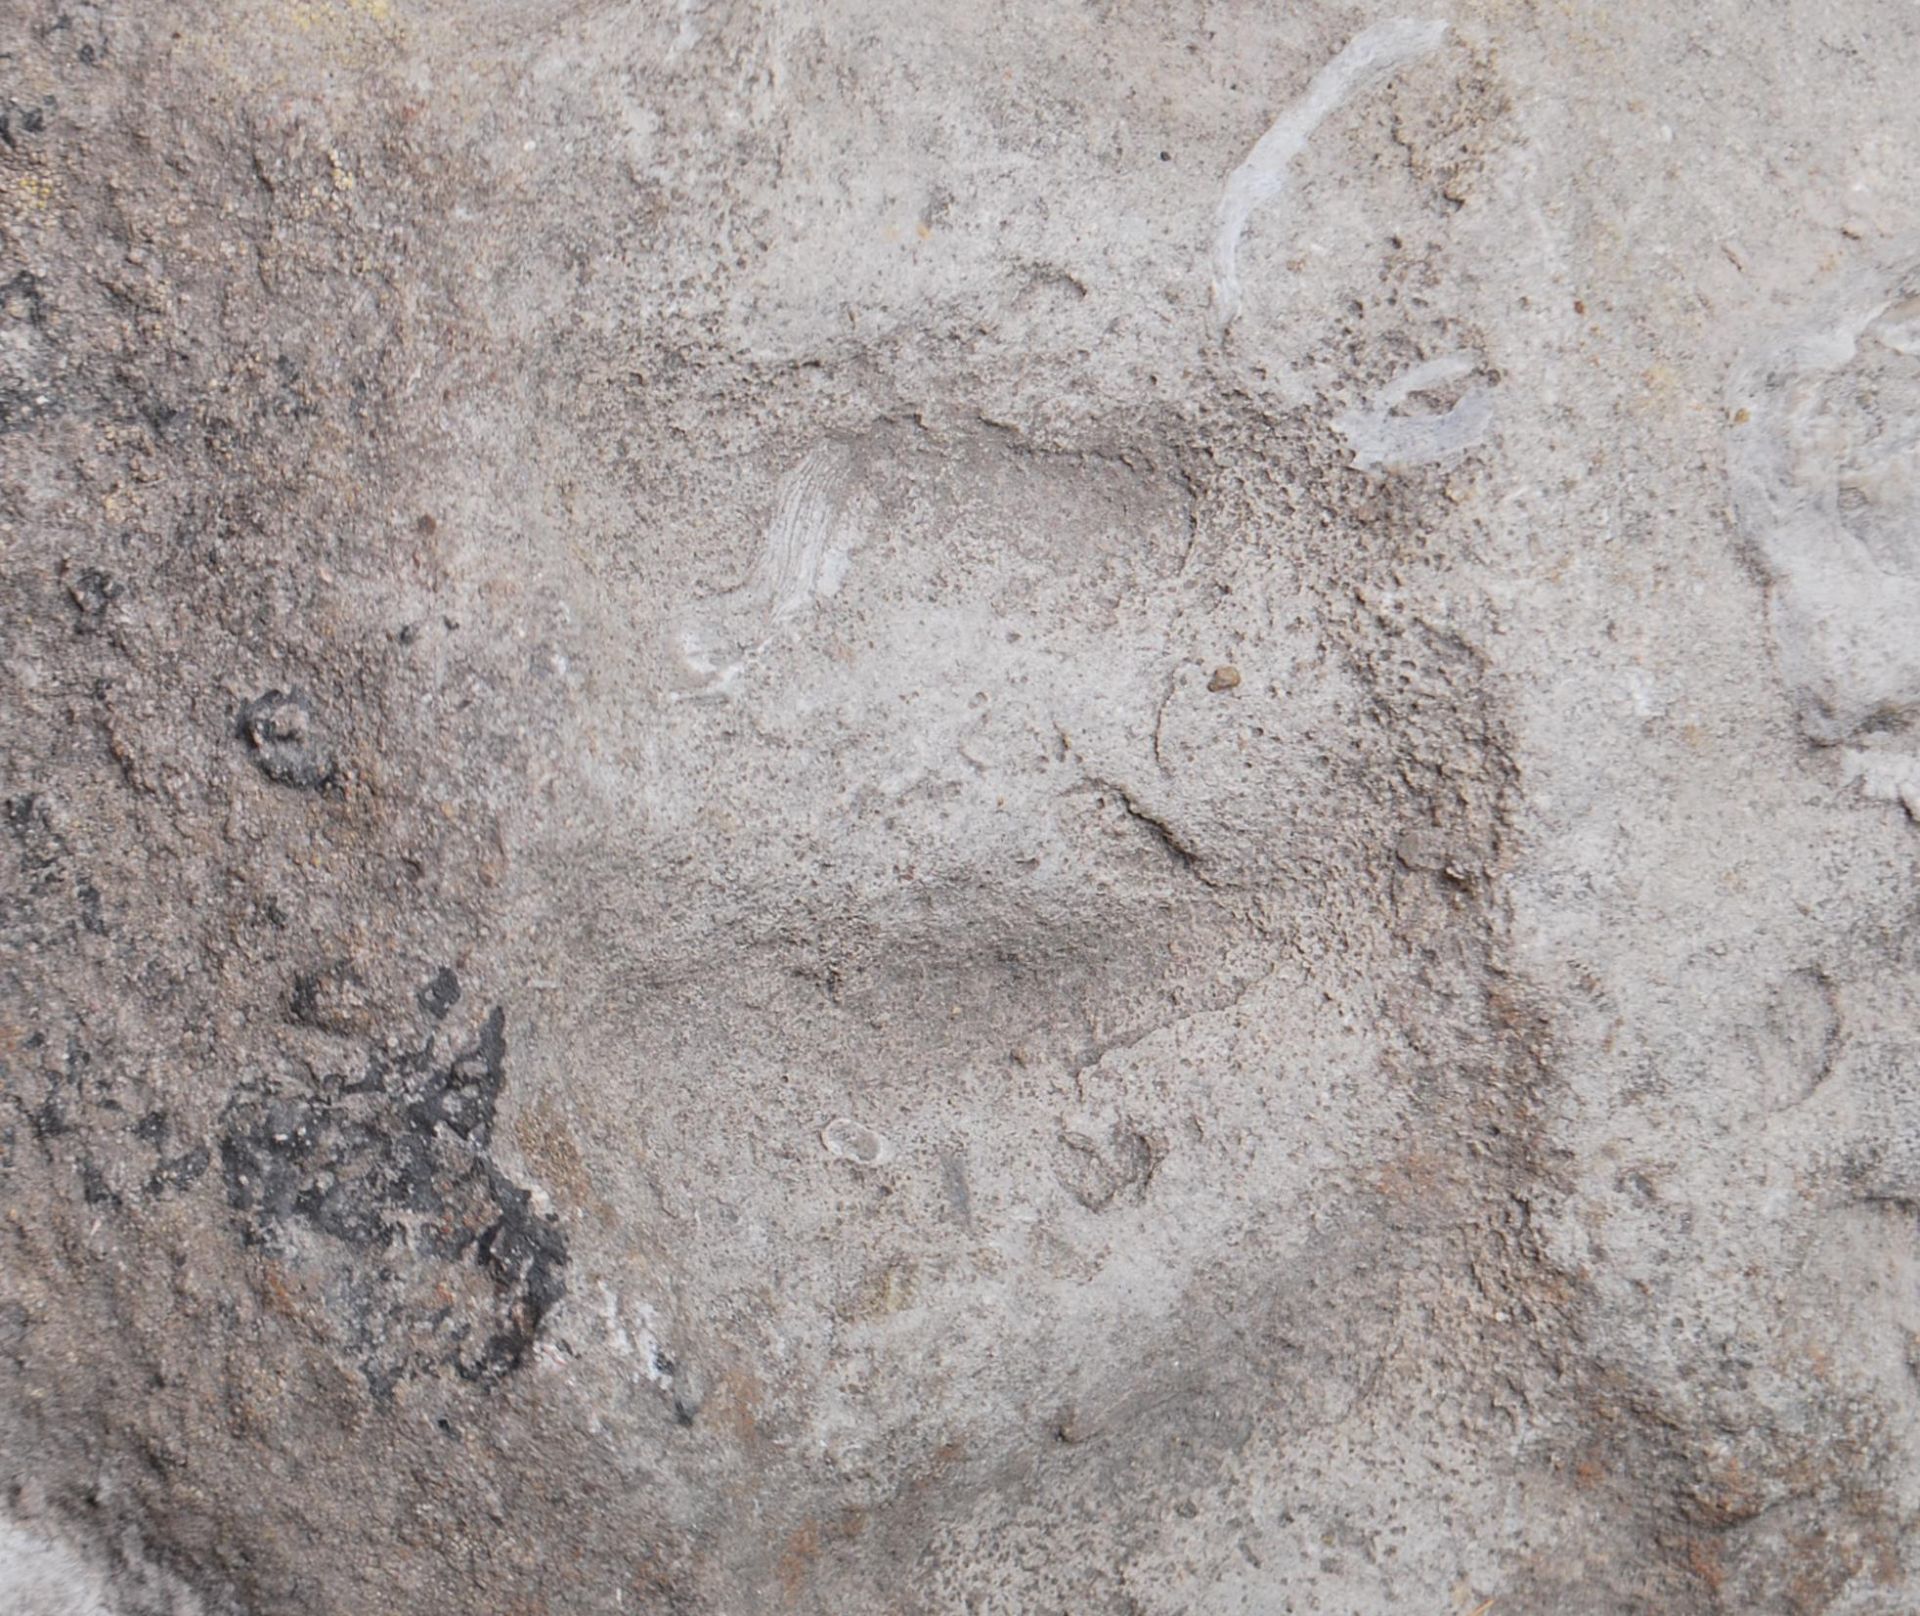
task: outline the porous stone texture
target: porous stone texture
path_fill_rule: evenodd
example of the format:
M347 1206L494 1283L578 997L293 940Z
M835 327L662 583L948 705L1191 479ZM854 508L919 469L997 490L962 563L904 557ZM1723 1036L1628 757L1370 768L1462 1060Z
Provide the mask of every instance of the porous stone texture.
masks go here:
M1416 14L1346 6L721 0L14 0L0 15L0 1607L41 1616L1113 1613L1872 1613L1920 1604L1920 118L1920 25L1906 0L1620 8L1481 0Z

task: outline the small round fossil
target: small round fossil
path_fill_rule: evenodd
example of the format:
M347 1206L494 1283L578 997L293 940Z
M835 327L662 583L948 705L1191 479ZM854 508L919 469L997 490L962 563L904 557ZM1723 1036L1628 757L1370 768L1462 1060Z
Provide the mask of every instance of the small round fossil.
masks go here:
M830 1154L861 1166L878 1166L891 1159L894 1152L890 1142L871 1128L850 1118L840 1117L827 1124L820 1134L822 1143Z

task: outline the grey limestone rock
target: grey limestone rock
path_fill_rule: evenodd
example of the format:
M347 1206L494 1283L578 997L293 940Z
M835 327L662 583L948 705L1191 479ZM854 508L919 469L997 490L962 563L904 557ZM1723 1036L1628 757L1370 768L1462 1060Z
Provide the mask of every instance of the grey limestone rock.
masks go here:
M1475 0L1441 11L1166 4L699 0L13 0L0 32L0 1611L97 1616L742 1616L1902 1613L1920 1606L1920 742L1919 28L1907 0L1619 10Z

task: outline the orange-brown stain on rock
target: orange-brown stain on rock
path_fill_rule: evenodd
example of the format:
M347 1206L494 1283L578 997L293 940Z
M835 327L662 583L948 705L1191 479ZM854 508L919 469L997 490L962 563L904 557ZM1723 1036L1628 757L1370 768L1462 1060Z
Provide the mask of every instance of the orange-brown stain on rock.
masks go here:
M1721 1561L1719 1546L1710 1540L1698 1537L1690 1537L1685 1540L1684 1562L1687 1573L1713 1596L1717 1598L1726 1580L1726 1573Z
M725 1371L717 1377L705 1400L702 1411L703 1418L724 1428L743 1449L757 1441L759 1434L757 1412L762 1390L759 1381L748 1371L736 1368Z
M1396 1200L1417 1203L1426 1201L1454 1186L1457 1178L1456 1166L1448 1157L1434 1152L1414 1148L1387 1161L1379 1168L1376 1181L1380 1194Z
M581 1150L562 1113L544 1096L521 1112L514 1123L515 1138L527 1162L543 1185L575 1206L590 1210L604 1221L616 1221L612 1208L596 1195Z
M829 1521L809 1520L790 1533L786 1539L776 1572L786 1604L790 1607L797 1603L824 1548L832 1541L850 1541L864 1532L868 1520L864 1511L850 1509Z

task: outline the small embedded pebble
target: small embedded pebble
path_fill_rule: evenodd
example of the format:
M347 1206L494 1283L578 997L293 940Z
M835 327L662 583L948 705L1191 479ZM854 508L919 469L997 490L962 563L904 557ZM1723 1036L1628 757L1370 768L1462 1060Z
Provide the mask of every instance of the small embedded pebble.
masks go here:
M823 1145L830 1154L862 1166L877 1166L892 1158L893 1151L890 1142L871 1128L851 1119L843 1117L832 1120L822 1131L820 1137Z
M1214 670L1208 682L1208 691L1215 693L1223 693L1237 688L1241 682L1241 675L1238 669L1231 665L1221 665Z
M319 742L311 704L303 692L272 689L241 707L236 724L236 736L250 747L254 763L263 775L280 785L325 792L338 787L338 767Z

